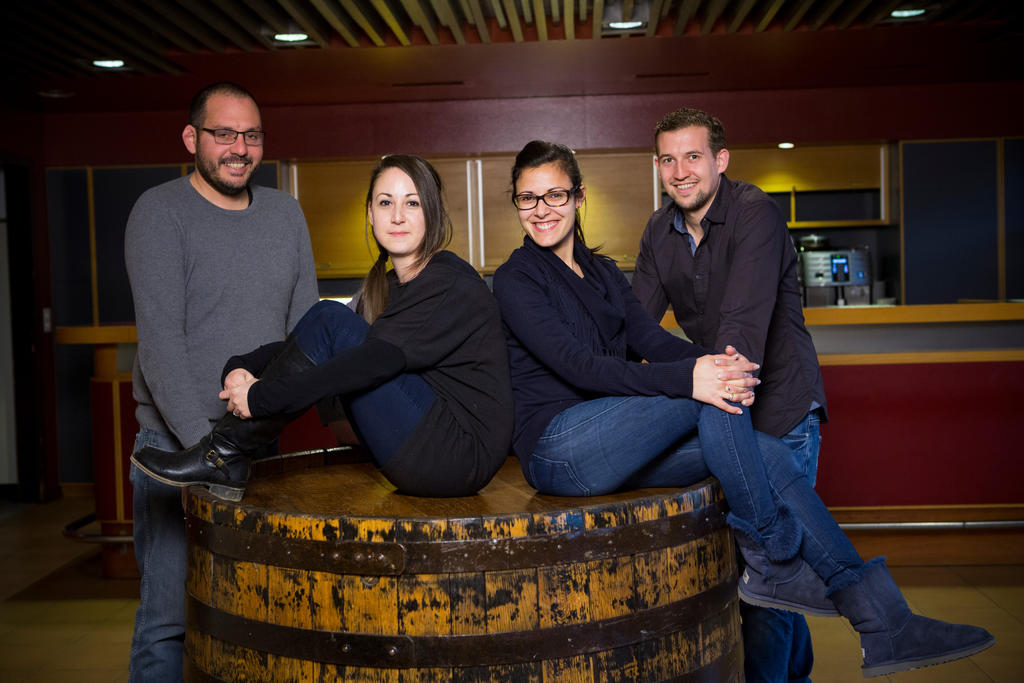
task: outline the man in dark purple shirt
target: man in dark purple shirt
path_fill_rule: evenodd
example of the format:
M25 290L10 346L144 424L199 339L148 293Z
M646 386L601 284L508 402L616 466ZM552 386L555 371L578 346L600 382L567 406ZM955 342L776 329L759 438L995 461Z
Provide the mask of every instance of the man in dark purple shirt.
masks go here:
M825 395L815 349L804 324L801 293L797 277L797 257L784 219L774 201L757 187L725 177L729 156L721 123L705 112L683 108L665 116L655 128L656 162L663 189L672 200L652 215L643 234L632 285L639 300L656 319L661 319L670 303L680 327L691 341L717 353L729 345L762 366L756 401L750 410L755 428L784 440L790 445L798 468L807 474L812 484L816 478L820 419L827 419ZM806 621L798 614L741 604L747 682L808 681L813 659Z

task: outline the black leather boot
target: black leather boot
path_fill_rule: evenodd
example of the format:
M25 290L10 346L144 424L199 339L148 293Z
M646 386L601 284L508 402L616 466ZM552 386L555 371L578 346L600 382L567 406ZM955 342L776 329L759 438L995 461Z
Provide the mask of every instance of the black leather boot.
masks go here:
M984 629L973 626L949 623L916 615L911 612L884 563L884 558L879 558L869 563L863 577L857 584L830 593L830 597L840 612L860 635L864 662L862 670L864 677L874 677L947 662L975 654L993 645L995 638Z
M147 447L134 454L131 460L142 472L161 482L180 487L199 485L206 486L213 495L231 501L241 501L250 473L250 460L253 452L276 439L287 424L304 412L299 412L258 418L242 419L228 412L215 424L211 432L196 444L182 451L170 452ZM290 337L283 348L262 373L261 378L273 378L297 373L315 365Z

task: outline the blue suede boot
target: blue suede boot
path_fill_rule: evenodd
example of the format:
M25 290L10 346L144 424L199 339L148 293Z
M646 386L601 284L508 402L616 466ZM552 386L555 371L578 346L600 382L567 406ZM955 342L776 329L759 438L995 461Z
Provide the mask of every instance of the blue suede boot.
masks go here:
M975 654L993 645L994 637L984 629L968 625L953 624L912 614L884 563L884 558L877 558L868 564L861 580L853 585L831 592L829 596L840 612L860 634L864 662L862 670L864 677L874 677L948 662Z
M783 562L798 556L803 536L803 527L787 506L783 505L776 497L775 502L777 511L772 521L757 529L751 523L730 511L727 516L727 524L733 529L735 538L742 537L749 545L765 555L771 562Z
M819 617L836 617L840 616L834 604L826 595L826 587L823 581L799 555L779 562L772 562L764 551L753 543L744 533L736 531L734 535L746 565L738 583L739 598L749 604L762 607L781 609Z

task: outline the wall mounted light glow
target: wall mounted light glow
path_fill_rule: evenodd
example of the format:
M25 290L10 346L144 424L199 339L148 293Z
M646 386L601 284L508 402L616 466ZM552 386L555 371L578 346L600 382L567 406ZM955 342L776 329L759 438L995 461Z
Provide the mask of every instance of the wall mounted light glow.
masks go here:
M93 66L110 69L121 68L125 66L125 61L118 59L97 59L92 61Z
M781 142L777 145L779 149L785 150L792 149L796 146L791 142Z
M274 40L280 42L293 43L308 40L309 36L304 33L296 32L294 33L279 33L274 35Z
M54 89L41 90L36 93L38 96L50 99L63 99L72 97L76 95L75 91L54 88Z
M911 8L909 9L898 9L891 12L890 16L894 18L909 18L919 16L925 13L926 9Z

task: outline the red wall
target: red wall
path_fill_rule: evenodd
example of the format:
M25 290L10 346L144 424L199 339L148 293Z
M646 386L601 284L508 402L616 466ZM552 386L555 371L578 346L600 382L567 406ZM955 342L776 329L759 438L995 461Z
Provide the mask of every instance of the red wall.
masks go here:
M1019 503L1024 499L1024 460L1016 431L1022 427L1021 411L1015 394L1024 381L1024 361L934 364L859 366L827 366L822 368L831 419L823 428L817 491L829 506L919 505Z
M266 155L270 159L363 157L401 151L433 156L515 151L532 138L554 139L580 149L639 148L650 146L653 124L665 113L683 105L707 109L723 120L732 146L771 143L785 140L801 143L879 141L917 138L979 137L1022 135L1024 128L1018 113L1024 105L1024 89L1019 82L686 93L459 100L264 108L264 121L268 134ZM185 120L184 103L181 111L65 114L41 115L43 135L31 145L45 166L136 164L190 161L179 139Z

